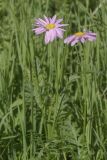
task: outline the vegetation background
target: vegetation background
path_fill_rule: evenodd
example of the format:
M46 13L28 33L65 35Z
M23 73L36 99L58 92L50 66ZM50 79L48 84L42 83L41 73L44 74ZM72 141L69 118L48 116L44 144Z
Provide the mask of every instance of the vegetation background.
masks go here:
M76 0L74 1L68 0L0 0L0 160L107 160L107 0ZM52 16L56 14L58 18L64 18L63 23L68 23L67 31L64 36L64 37L75 32L83 31L83 29L90 30L97 33L97 40L94 42L87 42L83 45L79 44L73 47L65 45L62 40L57 40L50 44L46 45L44 43L44 36L37 36L31 31L34 26L35 18L46 16Z

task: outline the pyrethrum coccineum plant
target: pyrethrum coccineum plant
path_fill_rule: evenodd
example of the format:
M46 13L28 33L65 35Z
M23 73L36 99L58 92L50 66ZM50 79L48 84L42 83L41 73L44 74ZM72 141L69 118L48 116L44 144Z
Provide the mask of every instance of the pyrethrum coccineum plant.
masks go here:
M46 2L38 0L35 1L21 0L16 1L12 0L0 2L1 25L0 28L0 89L0 160L107 160L107 151L107 123L107 70L107 53L106 49L107 35L106 24L107 16L106 12L107 8L106 2L99 0L98 2L85 0L81 1L77 0L72 2L68 0L64 0L62 4L59 0L55 1L46 1ZM45 14L50 17L38 18ZM35 16L37 18L35 22L32 21ZM88 28L89 31L83 31L84 28ZM58 17L63 17L63 21L57 18ZM32 22L35 26L31 27ZM57 16L52 16L56 13Z

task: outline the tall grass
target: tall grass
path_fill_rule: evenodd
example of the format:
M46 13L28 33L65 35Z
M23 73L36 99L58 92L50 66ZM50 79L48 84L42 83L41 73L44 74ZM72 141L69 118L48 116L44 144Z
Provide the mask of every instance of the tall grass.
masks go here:
M0 0L0 13L1 17L0 22L0 90L0 160L107 160L107 51L106 47L107 43L107 2L103 0L96 1L90 0L77 1L63 0L63 2L59 0L51 1L35 0L12 0L4 1ZM63 40L58 40L48 45L44 44L43 36L35 36L32 30L34 22L34 18L42 17L44 15L50 16L57 14L58 17L64 17L64 22L69 24L65 37L69 34L86 29L91 30L97 33L97 38L96 42L87 42L83 45L79 44L73 47L67 46L63 43Z

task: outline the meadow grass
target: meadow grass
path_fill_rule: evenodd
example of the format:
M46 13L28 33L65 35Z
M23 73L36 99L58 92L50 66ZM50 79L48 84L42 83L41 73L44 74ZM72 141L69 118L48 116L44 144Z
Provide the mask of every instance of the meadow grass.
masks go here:
M107 160L107 47L107 4L106 0L92 1L94 0L78 0L74 1L66 0L61 1L59 0L31 0L12 0L4 1L0 0L0 65L0 160ZM85 29L93 31L97 33L97 40L94 42L87 42L83 45L79 44L73 47L65 45L62 40L57 40L45 46L43 35L36 37L32 30L35 18L41 17L42 18L44 14L47 16L52 16L56 13L59 18L64 18L64 23L69 24L65 33L64 37L75 32Z

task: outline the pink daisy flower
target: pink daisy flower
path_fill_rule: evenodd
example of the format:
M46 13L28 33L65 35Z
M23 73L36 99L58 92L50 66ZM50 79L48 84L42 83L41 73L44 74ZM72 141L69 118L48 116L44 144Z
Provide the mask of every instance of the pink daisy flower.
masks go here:
M88 40L89 41L95 41L96 39L96 33L94 33L90 31L88 32L78 32L73 35L71 35L64 40L64 43L68 44L72 44L70 45L73 46L77 43L79 42L83 43Z
M63 34L65 30L61 27L67 26L67 24L62 24L60 23L64 20L62 19L58 19L57 21L56 16L57 15L53 16L52 18L49 17L48 19L45 15L44 18L45 19L38 18L37 20L36 18L36 23L35 23L37 28L34 28L33 30L36 34L37 35L41 34L45 32L45 44L49 44L48 43L53 41L53 40L57 38L57 37L62 39L63 38Z

